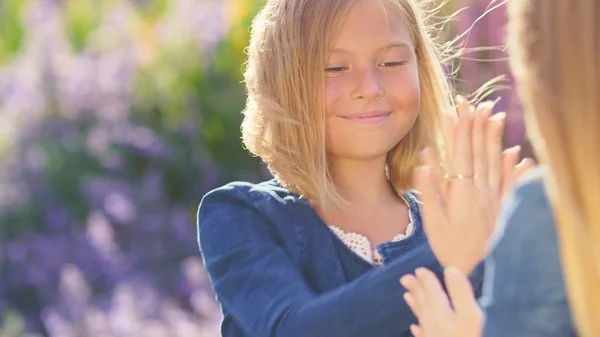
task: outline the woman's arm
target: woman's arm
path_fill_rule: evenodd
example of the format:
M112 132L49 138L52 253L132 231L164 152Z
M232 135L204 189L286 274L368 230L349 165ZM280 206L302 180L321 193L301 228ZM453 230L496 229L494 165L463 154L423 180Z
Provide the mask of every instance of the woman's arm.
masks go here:
M543 184L543 170L538 170L516 190L514 197L507 202L500 220L490 256L486 260L486 276L483 296L481 302L487 317L483 335L487 337L504 336L574 336L574 327L570 313L563 279L553 214L546 196Z
M398 282L400 276L414 271L417 267L424 266L441 276L441 267L426 243L386 266L368 273L349 283L322 294L316 294L306 283L291 259L278 241L272 227L248 204L230 192L218 190L204 197L198 212L199 240L205 264L217 297L224 309L251 336L264 336L304 337L311 336L345 337L352 336L397 336L417 321L401 297L404 292Z
M569 308L561 270L557 239L552 212L545 194L540 170L530 180L526 181L516 190L515 195L505 203L491 247L491 254L486 260L485 280L481 302L484 310L479 310L465 277L455 269L452 276L447 275L446 283L454 309L450 307L448 299L443 293L436 277L426 271L418 271L416 276L409 275L402 277L402 283L409 291L406 300L419 318L420 325L414 336L463 337L545 336L576 336Z

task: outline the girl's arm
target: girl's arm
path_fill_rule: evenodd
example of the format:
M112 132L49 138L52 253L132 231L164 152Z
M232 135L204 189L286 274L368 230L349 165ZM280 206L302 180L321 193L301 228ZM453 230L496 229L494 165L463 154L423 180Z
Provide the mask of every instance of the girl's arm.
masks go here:
M399 283L399 277L412 272L418 267L425 266L441 277L441 267L427 244L412 250L400 259L366 274L349 283L322 294L316 294L307 284L292 260L283 248L266 220L261 217L252 206L230 190L217 190L205 196L199 209L198 217L200 246L214 290L225 312L229 313L249 336L280 336L289 337L326 336L330 337L367 336L397 336L417 321L401 296L405 291Z

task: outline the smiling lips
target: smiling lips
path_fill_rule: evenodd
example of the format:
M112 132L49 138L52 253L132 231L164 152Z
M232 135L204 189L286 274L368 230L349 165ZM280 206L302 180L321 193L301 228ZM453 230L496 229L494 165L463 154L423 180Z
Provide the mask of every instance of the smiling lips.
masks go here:
M342 117L348 120L360 124L376 124L380 123L384 121L391 115L391 111L371 111L369 112L364 112L351 115Z

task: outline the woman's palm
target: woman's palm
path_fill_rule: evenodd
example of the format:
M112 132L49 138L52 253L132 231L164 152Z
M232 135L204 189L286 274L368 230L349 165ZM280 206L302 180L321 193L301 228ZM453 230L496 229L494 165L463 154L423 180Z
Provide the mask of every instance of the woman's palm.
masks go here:
M429 148L422 153L422 160L425 165L417 169L415 176L415 186L421 193L421 212L426 233L435 254L444 266L454 265L467 274L485 255L485 248L488 240L492 234L502 196L513 182L515 178L531 165L531 161L524 161L516 166L520 149L514 148L502 152L501 143L504 115L500 114L490 117L493 107L493 103L482 103L475 110L463 99L458 98L458 121L452 118L446 118L447 152L451 159L447 170Z

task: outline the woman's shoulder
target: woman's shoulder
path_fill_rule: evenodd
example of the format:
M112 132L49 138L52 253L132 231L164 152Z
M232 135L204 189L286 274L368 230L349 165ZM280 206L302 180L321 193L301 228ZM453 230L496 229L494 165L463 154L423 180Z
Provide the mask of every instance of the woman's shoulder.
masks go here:
M530 172L522 178L516 187L512 198L514 203L519 203L523 208L523 205L528 206L528 203L522 203L523 200L528 200L532 199L539 203L548 204L544 182L544 178L546 174L546 167L540 166Z
M497 279L516 278L520 281L512 285L520 284L519 288L513 288L516 297L530 298L538 293L562 295L562 279L554 214L546 194L544 184L544 168L534 171L519 184L512 196L507 199L498 220L496 231L490 245L490 255L498 271ZM527 287L532 284L536 287Z
M522 236L534 235L538 236L543 232L554 232L554 221L550 203L547 196L544 182L544 178L546 170L543 166L533 170L520 180L512 193L504 200L499 217L497 235L504 235L504 232L510 231L514 234L518 233ZM520 225L527 222L526 226Z
M540 168L533 171L521 181L510 197L505 200L502 213L498 220L497 229L490 248L490 254L486 260L486 282L484 295L481 301L487 312L485 336L516 335L551 335L572 336L572 325L561 265L554 217L544 184L545 168Z

